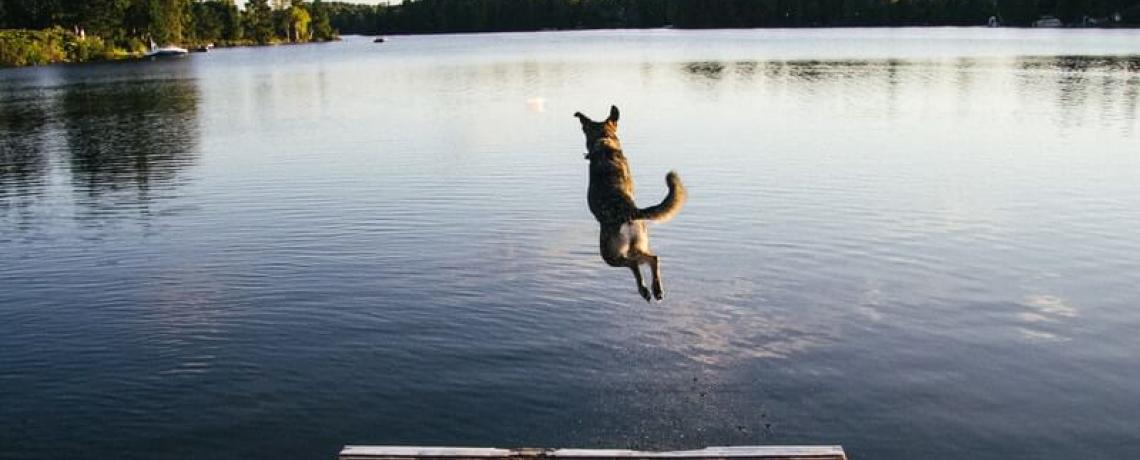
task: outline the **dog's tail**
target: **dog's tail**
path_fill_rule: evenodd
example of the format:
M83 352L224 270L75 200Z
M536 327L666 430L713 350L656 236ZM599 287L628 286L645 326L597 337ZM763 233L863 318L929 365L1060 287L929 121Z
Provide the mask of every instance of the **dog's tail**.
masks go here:
M676 215L682 208L687 196L686 190L680 179L679 175L675 171L671 171L665 176L669 191L666 197L660 204L645 208L638 209L634 217L637 219L649 220L661 222L667 221Z

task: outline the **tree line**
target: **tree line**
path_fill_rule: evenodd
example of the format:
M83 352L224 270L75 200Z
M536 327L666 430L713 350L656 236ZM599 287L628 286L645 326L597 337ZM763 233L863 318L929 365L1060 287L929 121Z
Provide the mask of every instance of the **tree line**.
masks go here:
M421 33L557 30L604 28L653 28L670 26L678 28L823 27L949 25L985 25L992 16L1008 26L1028 26L1043 16L1055 16L1067 24L1123 25L1140 23L1140 1L1134 0L404 0L401 4L371 5L329 2L333 27L346 34Z
M241 9L233 0L2 0L0 4L0 29L44 29L59 27L82 37L93 36L129 51L137 50L152 41L160 45L169 44L193 45L210 43L223 44L260 44L332 40L337 36L331 24L330 11L321 0L274 0L272 6L269 0L248 0Z
M234 0L0 0L0 65L22 65L55 62L75 62L138 55L148 44L217 45L261 44L333 40L340 33L362 34L521 31L608 28L727 28L950 25L983 25L994 17L1004 25L1026 26L1045 15L1053 16L1068 24L1112 26L1140 24L1140 0L407 0L393 4L373 5L315 0L246 0L240 9Z
M652 28L670 26L680 28L811 27L852 26L983 25L993 16L1005 25L1026 26L1044 15L1056 16L1069 25L1084 23L1086 18L1107 20L1101 24L1140 23L1140 0L407 0L393 4L373 5L315 0L247 0L240 9L234 0L4 0L0 2L0 29L43 29L54 26L95 35L126 48L151 39L158 43L269 43L335 39L337 32L357 34L519 31L606 28Z

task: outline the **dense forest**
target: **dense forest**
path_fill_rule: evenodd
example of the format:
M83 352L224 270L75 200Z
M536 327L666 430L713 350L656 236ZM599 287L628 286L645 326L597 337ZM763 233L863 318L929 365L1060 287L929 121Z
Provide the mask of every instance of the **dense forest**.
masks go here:
M551 30L603 28L652 28L669 26L681 28L817 27L855 26L968 25L985 25L992 16L1009 26L1028 26L1043 16L1055 16L1066 24L1112 26L1140 23L1140 1L1134 0L406 0L401 4L373 6L344 3L329 3L333 27L346 34L427 33Z
M668 26L690 28L946 25L984 25L991 16L1001 19L1004 25L1027 26L1045 14L1057 17L1067 24L1084 24L1087 18L1111 25L1119 12L1121 23L1137 24L1140 14L1140 0L409 0L383 5L294 0L248 0L240 7L232 0L0 0L0 29L42 29L58 26L91 34L124 46L131 38L166 43L221 43L329 40L337 33L426 33L598 28L648 28Z
M1027 26L1043 16L1054 16L1067 25L1123 26L1140 24L1140 0L412 0L382 5L296 0L247 0L240 6L233 0L0 0L0 65L24 65L57 62L75 62L139 55L149 43L195 46L206 44L232 45L333 40L338 33L361 34L520 31L604 28L716 28L952 25L982 25L994 17L1006 26Z
M126 45L132 39L184 44L214 42L224 43L253 42L262 44L278 41L292 41L327 40L335 38L329 11L320 0L309 3L301 0L275 0L271 6L270 0L249 0L241 10L233 0L4 0L0 5L0 29L44 29L57 26L97 36L115 43Z
M178 44L183 46L261 44L333 40L337 35L331 24L330 11L321 0L273 0L248 0L241 9L233 0L1 0L0 5L0 30L0 50L0 65L24 65L57 62L76 62L136 55L145 50L151 41L159 45Z

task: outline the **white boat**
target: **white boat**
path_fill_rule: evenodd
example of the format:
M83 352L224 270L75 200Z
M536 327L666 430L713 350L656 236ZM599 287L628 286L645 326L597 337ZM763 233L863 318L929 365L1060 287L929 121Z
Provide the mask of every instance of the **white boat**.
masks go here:
M148 58L159 57L178 56L188 54L189 51L187 49L171 45L167 45L162 47L157 47L155 43L152 40L150 50L143 56Z
M1061 20L1053 16L1043 16L1033 23L1033 27L1044 28L1056 28L1063 27L1063 24Z

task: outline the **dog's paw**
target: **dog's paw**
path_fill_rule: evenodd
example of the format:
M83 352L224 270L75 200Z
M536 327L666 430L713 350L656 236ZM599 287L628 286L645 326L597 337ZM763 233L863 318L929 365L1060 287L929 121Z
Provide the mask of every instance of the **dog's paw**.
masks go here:
M664 299L664 291L663 286L659 283L653 283L653 295L656 300L660 301Z
M650 292L648 288L644 286L639 286L638 289L640 295L648 302L652 301L651 300Z

